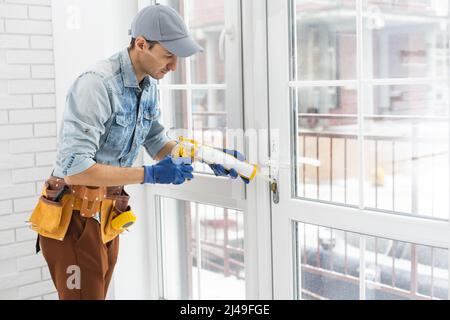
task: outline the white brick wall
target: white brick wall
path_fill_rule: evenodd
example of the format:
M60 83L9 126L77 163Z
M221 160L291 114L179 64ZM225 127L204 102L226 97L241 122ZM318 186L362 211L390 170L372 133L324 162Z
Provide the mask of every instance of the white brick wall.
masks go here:
M0 4L0 17L3 18L11 18L26 19L28 15L28 9L26 5L5 4Z
M56 149L56 138L35 138L37 139L16 140L10 141L10 152L14 154L17 153L23 153L43 151L51 151Z
M19 288L19 299L26 299L34 297L41 296L53 293L55 291L53 283L51 280L45 280L47 281L42 281L34 284L23 286Z
M15 238L14 234L14 230L7 230L5 231L1 231L0 234L0 245L6 244L14 242Z
M16 198L25 197L36 195L36 189L34 183L27 183L25 184L4 185L0 185L0 200L8 199L12 199ZM0 224L0 228L2 228L1 222Z
M12 173L12 177L13 183L18 183L32 181L38 181L45 180L51 173L52 167L35 167L37 168L17 169L13 170Z
M46 122L55 121L55 109L40 109L36 110L30 109L32 110L27 110L9 111L9 122L13 124L26 123L33 123Z
M35 269L33 270L29 270L29 271L13 273L0 277L0 287L5 289L9 289L31 283L34 283L40 280L42 276L40 271L39 269Z
M28 8L29 18L33 19L42 20L51 20L51 9L50 7L36 6L29 6Z
M46 266L46 264L45 260L42 255L31 255L29 256L22 257L18 259L17 260L17 267L19 271L29 270L32 269L39 268Z
M22 168L26 168L34 166L34 155L32 154L19 154L17 155L10 155L8 158L9 169Z
M29 38L28 36L20 35L14 35L0 34L0 47L1 49L5 48L10 49L15 49L28 48L29 46Z
M25 66L17 65L18 66L10 65L2 65L4 66L0 66L0 79L24 79L29 78L30 74L30 68L29 66Z
M33 98L33 107L37 108L46 107L55 107L56 103L56 101L55 94L42 94L38 95L34 95Z
M54 92L55 90L54 80L8 80L8 92L11 94L17 94L38 93L47 93Z
M54 136L56 135L56 123L52 122L54 123L35 124L34 127L34 135L37 136L41 137Z
M4 201L0 201L0 215L2 215L7 214L12 212L12 202L11 200L8 200Z
M0 109L10 109L27 108L31 108L32 106L32 96L30 95L1 95L0 98Z
M45 5L49 7L50 7L51 3L51 0L5 0L6 3L26 4L39 5Z
M21 20L5 19L5 32L12 34L31 34L48 35L52 34L52 26L51 22L43 21Z
M54 72L54 67L50 65L44 65L40 66L32 66L31 72L32 74L32 78L49 79L54 79L54 75L55 71Z
M41 191L42 181L49 175L55 158L56 142L56 116L52 24L50 0L0 0L0 147L2 151L0 155L0 299L58 299L45 261L41 254L35 255L35 232L29 229L26 223Z
M30 42L31 48L36 49L53 49L53 38L50 36L30 36Z
M18 138L22 138L31 137L33 136L33 130L32 125L2 125L4 126L0 126L0 139L7 140Z
M8 121L8 117L7 112L1 111L0 112L0 124L7 123Z
M16 239L16 241L20 242L21 241L32 240L36 240L36 233L28 227L23 227L25 228L16 229L16 235L15 233ZM43 257L40 255L32 255L38 257Z
M53 165L54 161L56 157L56 152L52 151L54 152L48 152L36 153L36 165L38 166Z
M52 51L48 50L19 50L8 50L6 57L8 64L53 64L53 55Z

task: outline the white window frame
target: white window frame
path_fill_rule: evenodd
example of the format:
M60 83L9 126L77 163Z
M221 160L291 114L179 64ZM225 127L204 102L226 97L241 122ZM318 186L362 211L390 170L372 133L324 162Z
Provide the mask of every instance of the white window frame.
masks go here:
M372 211L364 209L364 182L362 178L364 170L364 147L363 143L364 129L362 101L364 87L362 79L363 55L363 39L362 0L357 0L357 80L353 82L358 90L358 136L359 150L358 154L359 172L359 208L353 208L311 201L296 199L291 169L280 167L279 172L279 180L280 200L278 204L272 204L273 228L273 253L274 299L293 299L295 295L294 281L297 280L301 288L301 280L294 277L294 239L292 230L293 224L297 221L309 224L318 225L378 237L448 249L450 244L450 223L446 221L429 220L419 217L411 217ZM272 149L272 156L278 157L281 163L292 163L293 148L291 141L291 131L294 126L291 122L292 113L289 98L289 88L299 86L336 86L345 84L349 81L325 81L289 82L289 27L288 0L283 1L267 1L268 9L268 33L269 97L270 129L279 129L280 141L284 142L276 146L276 150ZM360 257L361 261L360 277L364 280L365 268L363 248ZM365 296L365 281L361 281L360 296L363 300ZM409 83L415 79L400 79L397 83ZM387 80L378 80L379 84L392 83Z
M164 273L162 259L163 246L159 245L161 236L158 218L160 208L157 201L158 197L164 197L235 209L244 212L244 240L246 295L246 299L272 299L271 243L270 229L270 195L267 182L256 180L245 188L243 183L225 178L218 178L211 175L196 173L193 180L180 186L164 185L150 185L145 187L146 201L145 205L148 214L149 250L150 261L149 270L150 291L152 300L161 298L164 291ZM266 11L265 3L257 0L235 0L231 9L241 21L241 27L226 19L226 27L234 27L236 40L240 48L238 52L226 39L225 50L228 68L225 73L236 72L236 68L231 68L230 65L239 67L239 81L231 88L227 83L227 111L232 116L227 119L230 128L251 128L267 130L268 124L267 104ZM183 89L190 88L195 89L212 88L208 85L189 84L161 85L160 88ZM186 60L187 68L190 60ZM227 7L231 1L227 0ZM190 98L188 94L188 100L190 105Z

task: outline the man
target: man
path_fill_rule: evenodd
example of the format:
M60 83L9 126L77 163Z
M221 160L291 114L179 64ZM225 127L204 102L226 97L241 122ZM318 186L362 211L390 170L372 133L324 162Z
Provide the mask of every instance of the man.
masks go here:
M57 157L53 174L46 182L42 195L30 219L33 229L38 232L37 250L41 247L60 299L105 299L118 254L119 234L124 230L119 222L128 217L133 222L133 216L128 204L129 195L123 190L123 185L144 183L180 184L193 178L193 168L186 159L172 159L169 154L177 142L169 140L160 121L160 110L158 104L157 80L162 79L167 73L176 69L178 57L187 57L203 50L190 36L183 21L176 11L164 5L154 5L142 9L133 20L131 31L132 38L130 47L95 65L76 80L69 90L59 137ZM142 145L158 164L132 167ZM210 165L215 174L237 178L235 170L228 171L220 165ZM237 157L243 157L238 152L225 150Z

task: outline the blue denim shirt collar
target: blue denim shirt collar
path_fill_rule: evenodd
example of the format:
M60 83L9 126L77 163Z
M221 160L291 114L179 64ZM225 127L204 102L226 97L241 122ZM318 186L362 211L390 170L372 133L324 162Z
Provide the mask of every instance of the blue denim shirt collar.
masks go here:
M120 52L120 59L122 77L124 82L124 87L129 87L140 88L129 54L128 49L124 49L124 50ZM143 85L142 89L146 91L151 84L157 81L149 76L145 76L143 80Z

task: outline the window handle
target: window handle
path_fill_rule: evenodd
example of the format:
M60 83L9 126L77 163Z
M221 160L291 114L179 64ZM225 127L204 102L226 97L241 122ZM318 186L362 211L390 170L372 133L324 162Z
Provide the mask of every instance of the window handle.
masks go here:
M225 58L225 42L226 36L229 36L230 40L234 40L234 27L232 26L226 26L221 32L219 39L219 57L222 62Z
M272 192L272 198L274 203L277 204L279 203L279 194L278 183L277 179L273 178L271 183L270 184L270 188Z

